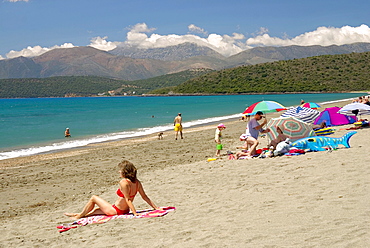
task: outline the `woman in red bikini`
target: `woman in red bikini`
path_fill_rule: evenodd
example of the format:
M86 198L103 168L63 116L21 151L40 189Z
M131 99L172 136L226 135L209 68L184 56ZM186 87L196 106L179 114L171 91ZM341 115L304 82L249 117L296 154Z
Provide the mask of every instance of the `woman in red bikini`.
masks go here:
M103 199L98 196L93 195L80 213L66 213L64 214L72 219L79 219L79 218L102 214L109 215L114 215L127 214L130 210L135 216L139 215L136 210L133 204L133 201L138 191L141 196L149 205L155 209L160 209L150 199L146 194L140 181L136 178L137 170L131 162L125 160L118 164L120 175L123 179L119 183L119 187L116 192L118 196L118 198L115 203L112 205ZM95 205L99 207L94 209Z

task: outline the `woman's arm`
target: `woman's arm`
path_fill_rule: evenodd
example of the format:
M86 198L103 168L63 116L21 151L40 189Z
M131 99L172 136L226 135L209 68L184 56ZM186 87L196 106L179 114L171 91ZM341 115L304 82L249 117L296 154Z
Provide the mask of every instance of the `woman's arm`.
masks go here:
M140 181L139 182L139 192L143 200L147 202L152 208L157 209L161 209L159 208L155 205L155 204L146 194Z

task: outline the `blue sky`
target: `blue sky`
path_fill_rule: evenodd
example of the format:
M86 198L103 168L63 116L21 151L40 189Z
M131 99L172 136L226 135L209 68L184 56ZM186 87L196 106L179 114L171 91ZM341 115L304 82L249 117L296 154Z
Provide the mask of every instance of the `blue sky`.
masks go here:
M0 0L0 59L22 56L35 56L54 48L80 46L90 46L107 51L119 45L133 45L144 48L149 47L161 47L189 41L208 46L227 56L252 47L273 45L277 46L292 45L338 45L356 42L370 42L370 0L338 0L334 1L324 0L254 0L130 0Z

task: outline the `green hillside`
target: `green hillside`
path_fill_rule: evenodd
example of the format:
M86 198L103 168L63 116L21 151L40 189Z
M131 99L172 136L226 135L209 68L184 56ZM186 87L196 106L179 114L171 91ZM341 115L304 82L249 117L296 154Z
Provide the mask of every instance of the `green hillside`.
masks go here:
M357 53L337 55L326 55L301 59L297 59L285 61L280 61L249 66L245 66L213 72L190 80L176 87L169 88L153 91L150 93L166 94L170 91L174 93L185 94L199 93L208 94L231 94L254 93L291 92L341 92L370 90L370 51L363 53Z
M158 89L175 86L179 85L193 78L195 78L208 73L212 72L214 70L209 69L202 68L198 69L192 69L176 73L164 75L152 78L141 80L130 81L130 85L134 85L140 88L143 93L145 93L152 90Z
M63 77L40 78L10 79L0 79L0 98L22 98L45 97L83 96L89 96L108 91L122 86L124 81L92 76L61 76Z
M104 94L108 95L108 91L114 91L114 95L123 95L127 93L129 95L133 94L138 95L146 93L151 90L172 86L176 86L190 79L212 71L209 69L192 69L177 73L169 74L148 79L132 81L117 80L113 79L94 76L67 76L43 78L5 79L0 79L0 98L23 98L46 97L84 96L92 96L100 94Z

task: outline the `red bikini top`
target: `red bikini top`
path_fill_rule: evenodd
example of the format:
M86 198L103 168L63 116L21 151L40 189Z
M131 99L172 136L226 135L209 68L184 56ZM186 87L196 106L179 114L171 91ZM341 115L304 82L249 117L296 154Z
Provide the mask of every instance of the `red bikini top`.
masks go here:
M116 194L120 197L125 198L125 197L120 188L118 188L116 192ZM134 198L136 195L138 190L138 186L136 191L132 196L131 194L130 198ZM127 178L126 180L128 181Z

